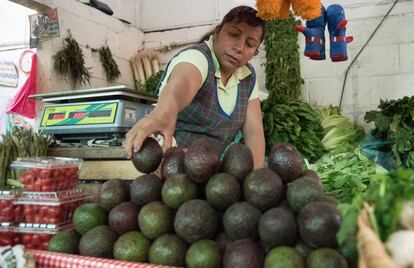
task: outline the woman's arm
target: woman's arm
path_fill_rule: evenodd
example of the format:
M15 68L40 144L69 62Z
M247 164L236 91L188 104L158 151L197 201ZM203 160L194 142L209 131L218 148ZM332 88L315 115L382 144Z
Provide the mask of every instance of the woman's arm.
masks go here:
M254 169L256 169L264 167L265 146L264 129L263 131L262 115L259 98L255 98L257 99L249 100L248 104L245 122L242 129L244 141L246 146L252 151L254 162Z
M199 70L194 65L184 62L176 65L173 69L167 84L161 92L156 106L152 112L147 116L139 120L132 129L129 130L126 135L126 143L125 147L130 158L132 155L132 146L134 145L136 151L139 151L144 140L150 135L156 132L161 133L164 137L164 149L171 147L172 137L175 131L177 115L182 110L189 104L197 93L202 83L202 76Z

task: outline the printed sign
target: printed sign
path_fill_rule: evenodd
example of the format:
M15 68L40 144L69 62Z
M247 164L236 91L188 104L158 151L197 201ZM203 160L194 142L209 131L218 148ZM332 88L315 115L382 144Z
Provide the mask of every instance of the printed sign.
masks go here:
M0 59L0 85L3 85L13 87L17 87L18 83L18 78L19 78L18 74L17 69L14 63L10 61L1 61Z
M49 9L46 13L42 14L35 14L29 16L30 28L30 48L34 48L38 46L39 41L54 37L60 36L59 23L57 9Z

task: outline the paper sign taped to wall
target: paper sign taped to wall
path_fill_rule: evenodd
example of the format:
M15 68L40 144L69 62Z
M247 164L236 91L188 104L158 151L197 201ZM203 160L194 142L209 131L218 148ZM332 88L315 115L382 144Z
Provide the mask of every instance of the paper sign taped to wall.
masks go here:
M59 23L57 9L54 9L50 9L44 13L40 13L29 16L30 28L30 48L34 48L38 46L39 41L54 37L60 36Z
M9 61L4 61L0 60L0 85L2 85L12 87L17 87L19 78L18 73L16 66L13 62Z

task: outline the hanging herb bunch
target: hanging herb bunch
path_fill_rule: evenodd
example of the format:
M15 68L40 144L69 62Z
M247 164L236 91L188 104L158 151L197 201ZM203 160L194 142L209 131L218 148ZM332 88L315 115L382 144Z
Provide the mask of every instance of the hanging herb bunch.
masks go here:
M76 40L70 36L69 36L64 39L64 48L56 53L53 57L54 63L54 67L55 71L62 75L67 76L73 82L75 86L78 84L82 84L86 85L86 82L90 84L91 72L90 74L89 68L85 67L85 57L83 52L81 48Z
M298 34L294 27L296 25L300 25L300 21L296 20L291 16L287 19L276 19L267 22L267 30L265 39L266 59L266 67L265 71L266 75L266 87L270 95L271 94L275 94L278 96L289 96L297 99L301 94L301 86L303 82L300 75L300 59L298 49Z
M107 80L111 82L115 80L119 77L121 73L120 72L117 64L115 60L113 59L111 51L108 46L102 46L99 50L99 54L100 60L104 68L104 70L106 74Z

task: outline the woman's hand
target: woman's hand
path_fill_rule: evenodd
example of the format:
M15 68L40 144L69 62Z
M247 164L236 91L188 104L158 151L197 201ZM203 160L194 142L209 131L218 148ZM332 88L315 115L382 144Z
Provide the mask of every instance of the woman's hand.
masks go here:
M176 116L172 115L166 116L161 115L161 113L155 109L155 110L148 115L149 116L144 117L137 122L134 127L127 132L126 137L126 143L125 148L128 153L128 155L131 159L132 153L140 150L143 142L146 138L152 134L157 133L161 134L164 138L163 150L166 150L171 147L173 134L174 135L176 123Z

